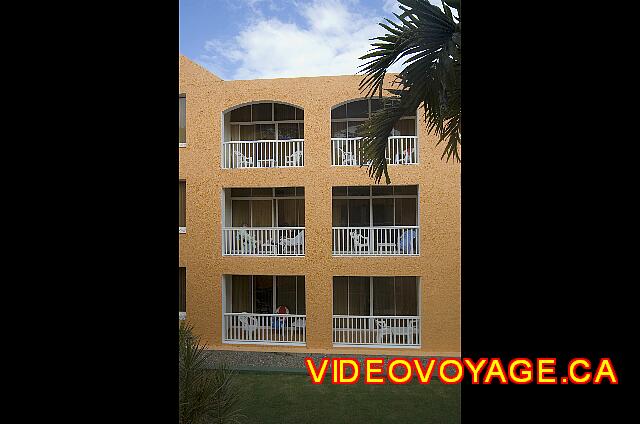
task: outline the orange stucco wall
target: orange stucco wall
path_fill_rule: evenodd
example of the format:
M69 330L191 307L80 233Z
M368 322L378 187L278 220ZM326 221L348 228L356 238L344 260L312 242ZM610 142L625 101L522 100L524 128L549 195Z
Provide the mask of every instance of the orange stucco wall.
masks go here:
M441 160L442 146L435 147L436 138L427 135L424 123L418 114L419 165L390 166L391 184L418 184L419 190L420 257L332 257L332 186L374 184L363 167L331 167L330 140L330 112L333 105L363 96L358 89L361 76L341 76L240 81L223 81L181 55L179 59L180 72L179 91L187 96L187 148L179 148L179 178L186 180L187 193L186 234L180 234L180 266L187 267L187 319L210 347L220 349L347 353L373 353L375 348L332 348L332 283L334 275L364 275L371 276L413 275L420 277L420 308L422 319L421 348L417 349L377 349L380 353L416 355L460 355L460 164ZM229 345L222 343L222 275L233 274L306 275L307 347ZM269 187L305 186L305 257L222 257L221 242L222 190L228 187ZM221 169L221 124L223 111L238 105L256 101L275 101L293 104L305 110L305 163L303 168L243 169Z

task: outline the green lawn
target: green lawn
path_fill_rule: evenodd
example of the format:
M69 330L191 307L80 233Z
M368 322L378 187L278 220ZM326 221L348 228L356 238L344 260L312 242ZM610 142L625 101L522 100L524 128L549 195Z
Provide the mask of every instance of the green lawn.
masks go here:
M309 375L303 374L242 372L237 374L235 380L242 389L246 400L242 413L247 416L246 423L329 423L333 424L346 423L434 423L443 424L460 422L460 385L444 385L435 379L429 385L421 385L414 382L406 385L397 385L389 384L372 386L361 383L344 386L330 384L330 374L325 379L324 384L319 386L311 385Z

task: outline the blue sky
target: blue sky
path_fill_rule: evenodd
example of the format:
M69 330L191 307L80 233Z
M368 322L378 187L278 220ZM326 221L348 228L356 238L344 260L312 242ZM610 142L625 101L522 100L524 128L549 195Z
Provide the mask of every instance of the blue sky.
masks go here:
M362 61L357 59L370 48L370 38L381 35L385 31L377 25L384 17L393 18L392 11L399 11L396 0L180 0L180 37L179 44L180 52L225 80L330 75L356 74ZM432 4L440 6L440 0L431 0Z

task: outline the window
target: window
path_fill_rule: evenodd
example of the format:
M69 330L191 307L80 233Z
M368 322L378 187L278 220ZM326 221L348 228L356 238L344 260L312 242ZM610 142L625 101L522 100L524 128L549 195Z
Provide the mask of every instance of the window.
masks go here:
M418 187L414 186L363 186L333 187L333 227L371 227L394 226L418 226Z
M273 314L280 306L284 306L288 309L290 314L306 315L305 296L305 276L299 276L236 275L231 275L231 308L233 313L243 312L265 314Z
M276 188L230 189L231 211L231 227L305 227L305 219L304 187L280 187Z
M278 103L267 103L255 103L232 110L228 115L229 123L229 134L225 136L225 140L230 141L286 140L304 139L304 111L294 106Z
M179 267L178 278L179 276L178 298L179 296L179 316L182 320L186 315L186 267Z
M349 277L334 277L333 292L333 315L364 316L418 316L418 277L377 277L351 276Z
M180 179L179 184L179 232L182 233L186 232L186 181Z
M186 146L186 98L185 94L180 94L179 97L179 146L184 147Z
M394 100L386 98L384 99L370 99L354 100L338 106L334 107L331 112L331 138L355 138L361 136L361 125L370 118L371 114L377 111L393 104ZM416 114L414 113L409 116L403 117L397 122L392 131L391 136L416 136Z

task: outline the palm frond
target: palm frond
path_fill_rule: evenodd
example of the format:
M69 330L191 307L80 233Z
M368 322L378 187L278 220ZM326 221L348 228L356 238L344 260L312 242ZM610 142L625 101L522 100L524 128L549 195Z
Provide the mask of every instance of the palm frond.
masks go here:
M398 0L402 13L394 15L398 22L387 19L379 25L386 30L386 34L372 39L372 49L359 59L366 61L359 67L364 75L359 88L368 97L382 91L384 80L390 66L400 61L405 66L392 82L392 88L385 90L399 99L397 106L373 115L364 126L361 148L364 158L369 161L369 175L379 182L383 173L390 184L385 155L387 139L395 123L402 116L400 111L416 110L422 104L424 111L424 119L429 133L433 133L439 137L438 144L447 139L443 157L460 161L458 148L461 144L461 51L460 20L453 15L449 6L455 8L460 15L460 0L446 0L442 10L425 0Z

